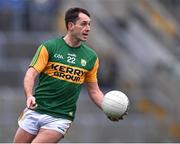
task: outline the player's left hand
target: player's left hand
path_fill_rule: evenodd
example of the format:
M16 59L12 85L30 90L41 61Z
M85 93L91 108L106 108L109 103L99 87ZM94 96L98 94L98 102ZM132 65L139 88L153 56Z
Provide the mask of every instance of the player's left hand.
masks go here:
M128 113L129 112L125 112L121 117L115 117L107 116L109 120L110 119L112 121L117 122L115 121L123 120L124 119L124 115L125 117Z

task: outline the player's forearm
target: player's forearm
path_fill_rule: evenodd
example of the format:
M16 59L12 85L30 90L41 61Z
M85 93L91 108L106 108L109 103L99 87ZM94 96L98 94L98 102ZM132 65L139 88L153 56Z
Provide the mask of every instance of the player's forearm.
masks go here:
M99 108L102 109L101 105L102 105L103 96L104 96L102 92L99 90L95 90L97 91L93 91L91 94L91 97L92 99Z
M26 97L32 96L33 94L33 89L35 81L37 74L37 73L33 68L29 68L26 73L25 77L24 78L24 89Z
M30 78L32 77L26 76L24 80L24 88L25 94L28 98L28 96L32 96L33 94L32 95L33 91L32 93L34 85L34 80L32 79Z
M87 83L87 89L90 96L94 103L101 109L103 108L101 107L104 95L100 89L99 88L98 84L96 83Z

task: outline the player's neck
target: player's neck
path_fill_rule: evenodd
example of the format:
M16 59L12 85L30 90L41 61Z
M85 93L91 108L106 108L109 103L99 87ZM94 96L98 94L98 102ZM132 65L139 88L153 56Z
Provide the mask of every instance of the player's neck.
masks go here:
M81 45L81 41L78 40L71 36L67 34L64 38L63 38L66 43L71 47L75 47L73 48L78 47Z

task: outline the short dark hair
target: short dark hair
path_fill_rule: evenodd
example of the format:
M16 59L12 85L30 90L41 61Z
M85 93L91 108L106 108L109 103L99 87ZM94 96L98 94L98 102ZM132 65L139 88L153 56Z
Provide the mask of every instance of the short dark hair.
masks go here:
M75 23L78 19L79 13L83 13L90 17L90 16L89 12L85 9L77 7L73 7L75 8L71 8L66 11L65 16L65 23L67 30L68 28L68 23L70 22Z

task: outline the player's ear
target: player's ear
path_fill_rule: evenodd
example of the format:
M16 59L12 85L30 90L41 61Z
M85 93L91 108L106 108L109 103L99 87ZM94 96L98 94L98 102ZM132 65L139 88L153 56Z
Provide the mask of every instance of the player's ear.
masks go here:
M73 30L74 26L74 23L73 22L69 22L68 25L68 30Z

